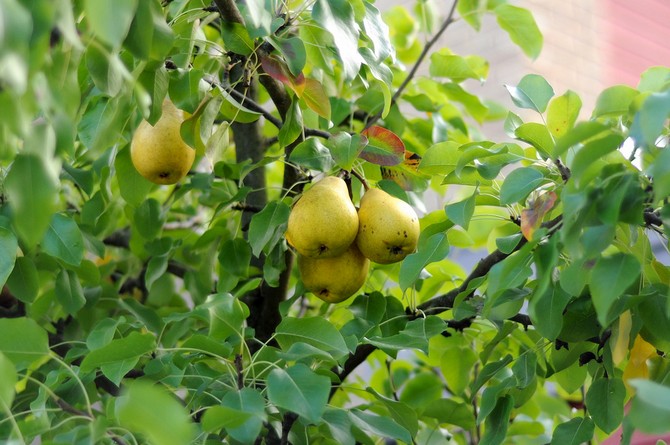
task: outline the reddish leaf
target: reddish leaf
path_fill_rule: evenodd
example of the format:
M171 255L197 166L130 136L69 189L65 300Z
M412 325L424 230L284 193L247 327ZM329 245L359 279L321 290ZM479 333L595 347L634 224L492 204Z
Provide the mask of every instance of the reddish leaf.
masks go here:
M305 88L305 77L301 72L298 76L294 76L290 71L287 65L282 61L275 57L269 56L263 56L261 59L261 64L264 71L273 78L281 82L294 91L299 97Z
M368 144L360 155L361 158L378 165L385 166L393 166L397 165L403 161L405 157L405 149L404 144L400 138L390 130L377 126L373 126L360 133L368 138Z
M530 208L524 209L521 214L521 230L524 236L528 240L532 240L533 234L540 226L544 217L553 207L557 199L557 196L555 192L551 191L540 196L530 203Z
M331 108L329 99L322 84L318 80L303 77L304 83L302 92L295 91L300 98L304 100L308 107L325 119L330 120L331 112Z
M392 167L380 167L382 178L392 180L405 190L413 190L413 179L422 175L418 174L418 167L421 160L421 156L413 152L406 150L405 153L405 160L399 165Z

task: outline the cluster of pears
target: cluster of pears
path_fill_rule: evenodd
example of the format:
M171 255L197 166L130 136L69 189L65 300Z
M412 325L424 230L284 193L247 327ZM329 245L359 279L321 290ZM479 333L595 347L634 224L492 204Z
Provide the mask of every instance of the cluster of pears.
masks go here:
M186 144L183 140L180 133L181 125L187 117L185 112L177 108L170 100L166 99L162 106L162 115L153 126L144 119L140 124L133 135L131 143L131 159L134 166L139 173L148 180L157 184L175 184L185 176L192 167L195 157L195 150Z
M340 177L329 176L317 182L300 197L293 207L289 217L286 238L288 242L298 253L298 266L303 283L307 289L326 302L335 303L345 300L361 288L367 276L370 260L383 265L400 261L415 250L420 232L418 217L409 204L379 189L372 188L366 191L357 210L349 196L346 184Z

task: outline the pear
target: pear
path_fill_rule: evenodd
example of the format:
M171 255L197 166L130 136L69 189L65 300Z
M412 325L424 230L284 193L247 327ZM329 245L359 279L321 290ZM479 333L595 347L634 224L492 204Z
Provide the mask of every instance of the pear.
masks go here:
M339 256L328 258L311 258L298 255L298 266L303 283L308 290L324 301L331 303L337 303L345 300L355 294L365 282L369 268L370 261L362 255L355 243L352 243L350 247Z
M180 128L185 118L185 113L181 110L177 109L173 103L166 99L163 103L161 117L153 126L144 120L140 123L133 136L131 143L131 160L137 171L148 180L157 184L175 184L185 176L191 168L195 157L195 150L188 146L182 139L180 133Z
M301 196L293 207L289 216L286 234L286 239L297 251L301 255L312 258L325 258L338 256L348 249L355 239L358 231L358 216L356 210L349 196L347 187L344 181L338 177L326 177L316 183Z
M420 233L419 219L412 207L402 200L392 196L380 189L369 189L362 197L358 214L359 218L359 228L356 240L358 246L363 255L376 263L387 264L400 261L416 249Z

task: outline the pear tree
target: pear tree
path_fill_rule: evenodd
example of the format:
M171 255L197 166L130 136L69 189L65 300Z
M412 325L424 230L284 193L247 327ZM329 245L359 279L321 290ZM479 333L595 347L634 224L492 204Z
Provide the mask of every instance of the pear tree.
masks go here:
M438 42L457 20L475 29L498 25L529 59L539 56L544 38L531 13L511 0L422 0L384 10L372 0L0 0L0 442L10 444L418 444L595 444L611 436L629 444L634 431L657 434L670 432L670 273L667 231L670 225L670 67L653 67L643 73L636 86L612 85L600 93L592 110L582 106L580 91L556 91L543 76L529 73L509 89L511 110L472 93L473 82L485 82L490 67L482 56L456 53ZM302 257L298 245L320 231L335 236L352 259ZM396 257L376 256L382 236L360 235L378 221L401 238L386 249ZM307 209L301 227L285 235L302 199L317 191L319 184L334 184ZM486 137L484 125L505 131L506 137ZM461 260L465 249L479 257L473 266ZM346 236L340 219L353 226ZM318 240L317 253L329 247Z

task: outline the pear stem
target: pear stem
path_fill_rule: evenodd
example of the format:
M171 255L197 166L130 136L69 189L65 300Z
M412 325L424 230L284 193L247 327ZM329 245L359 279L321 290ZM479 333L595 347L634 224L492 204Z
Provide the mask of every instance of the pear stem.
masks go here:
M366 180L361 174L356 171L352 169L350 173L358 179L362 184L366 193L370 188L370 187Z

